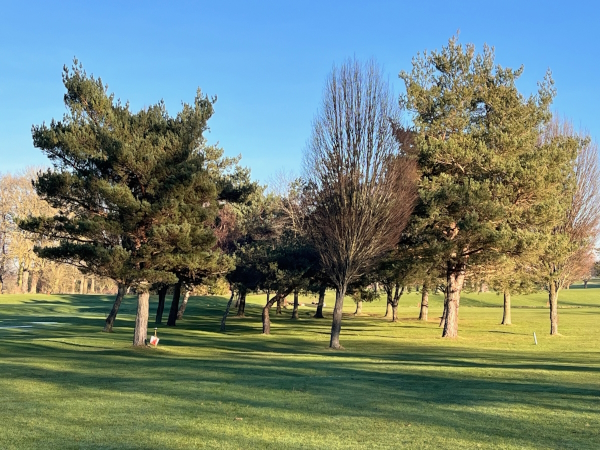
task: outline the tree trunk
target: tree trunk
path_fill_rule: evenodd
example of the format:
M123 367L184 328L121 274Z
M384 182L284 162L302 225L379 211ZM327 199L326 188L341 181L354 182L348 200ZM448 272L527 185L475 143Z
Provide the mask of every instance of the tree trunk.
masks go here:
M71 294L76 294L76 281L77 280L73 279L72 284Z
M340 345L339 339L341 330L341 326L343 311L343 306L344 298L347 286L344 284L340 288L336 288L336 297L335 304L333 312L333 316L331 332L330 344L330 348L336 349L340 349L344 348Z
M191 292L188 290L186 290L183 297L183 300L178 310L177 315L177 320L181 320L183 317L190 295Z
M277 315L281 315L282 313L282 309L283 297L279 297L277 301L276 313Z
M176 326L177 314L179 308L179 304L181 293L182 281L178 281L175 285L171 304L167 324L167 326Z
M80 296L82 294L84 294L84 284L85 278L82 277L80 280L79 292Z
M455 338L458 336L458 319L460 296L464 281L466 268L464 263L459 263L453 264L449 262L447 270L447 281L448 285L446 315L442 337Z
M149 292L146 290L140 290L138 294L137 310L136 317L133 344L135 346L145 346L147 337L147 329L149 310Z
M299 305L298 296L298 292L296 289L294 292L294 299L293 310L291 318L292 319L294 320L299 319L299 309L298 311Z
M19 287L21 291L22 290L23 282L23 277L24 269L22 264L19 264L17 276L17 287Z
M166 286L161 286L158 290L158 304L156 313L155 324L161 324L164 311L165 302L167 293L169 286L165 285Z
M21 291L24 293L29 292L29 270L24 268L22 276L23 277L22 282L22 287Z
M226 319L229 313L229 311L233 301L235 293L233 289L232 288L230 298L227 304L225 312L222 318L221 324L220 327L220 332L224 332L226 328Z
M323 310L325 294L325 290L326 290L324 286L322 286L319 291L319 298L316 313L314 316L316 318L324 318L323 314Z
M29 285L29 293L33 293L33 294L37 293L38 276L37 272L33 271L31 275L31 279Z
M428 321L428 297L429 293L428 286L427 284L423 284L421 291L422 297L420 311L419 320L426 321Z
M127 290L127 286L119 282L118 286L118 290L117 295L112 307L111 311L106 319L104 328L102 332L112 332L113 328L114 322L118 313L121 303Z
M398 301L393 301L392 306L391 304L392 312L392 322L397 322L398 320L398 311L397 313L398 307Z
M510 292L507 288L504 291L504 302L503 315L502 324L505 325L510 325L512 324L511 319L511 299Z
M244 291L240 293L240 294L238 302L238 308L237 317L245 317L245 313L246 295L246 291Z
M95 279L96 278L92 277L90 283L90 293L95 294Z
M363 314L362 313L362 301L358 301L357 303L356 301L356 309L354 314L355 316Z
M280 301L282 297L281 293L278 292L271 300L267 296L267 301L262 311L262 333L266 335L270 335L270 309L275 303Z
M446 285L446 289L444 293L444 298L443 311L442 315L440 319L439 327L442 327L445 322L447 313L448 295L447 297L448 289Z
M583 280L584 284L584 289L588 288L587 287L588 281L590 280Z
M550 280L549 287L549 294L550 316L551 327L550 334L553 335L558 335L558 313L557 308L558 294L558 290L554 282Z
M396 283L395 288L395 290L391 305L392 309L392 322L397 322L398 320L398 308L399 300L402 295L404 291L404 286L400 287L398 283Z
M388 317L390 312L392 301L392 292L391 288L385 288L387 300L386 301L386 312L384 316L384 317Z

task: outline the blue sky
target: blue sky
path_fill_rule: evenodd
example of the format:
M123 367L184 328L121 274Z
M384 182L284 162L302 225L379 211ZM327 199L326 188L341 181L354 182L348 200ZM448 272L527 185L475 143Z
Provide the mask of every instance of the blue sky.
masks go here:
M17 171L27 166L49 164L31 142L31 125L63 116L61 69L76 56L88 72L101 77L118 98L129 100L134 111L163 98L171 115L177 113L183 101L192 101L197 87L218 98L207 139L211 143L219 143L229 155L243 154L243 164L250 167L254 178L266 183L277 170L299 171L302 152L311 130L311 120L319 105L324 82L333 65L349 57L376 59L383 67L398 94L402 89L397 72L410 69L411 58L419 51L440 48L459 29L461 43L473 42L479 50L485 42L495 47L497 64L526 69L518 85L525 94L533 91L548 67L552 70L558 92L553 109L589 131L595 140L600 137L600 25L600 7L591 1L552 2L520 1L485 2L479 1L366 2L350 1L254 2L250 1L144 2L52 2L0 1L0 172Z

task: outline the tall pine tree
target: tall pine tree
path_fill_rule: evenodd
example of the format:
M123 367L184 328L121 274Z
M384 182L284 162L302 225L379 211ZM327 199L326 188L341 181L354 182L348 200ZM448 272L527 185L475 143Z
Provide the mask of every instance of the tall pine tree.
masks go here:
M147 331L149 288L153 282L175 282L173 270L179 262L177 256L179 252L187 253L192 246L199 256L195 264L214 246L215 240L210 226L214 221L218 209L215 184L206 170L201 150L205 143L203 133L212 114L214 101L198 92L193 105L185 104L176 117L169 116L162 101L133 114L128 105L115 100L99 78L87 75L76 60L72 69L64 68L63 81L67 91L64 98L68 112L62 120L32 127L34 145L42 150L53 163L54 169L41 174L35 184L37 192L60 212L54 217L33 218L22 224L24 228L60 237L60 244L51 251L38 250L43 256L63 260L69 259L87 269L132 285L139 294L133 345L144 345ZM187 261L194 259L187 254Z
M547 233L566 207L559 200L564 189L564 183L573 161L573 153L569 150L556 152L554 147L540 144L540 131L550 118L550 107L554 94L553 83L549 75L540 85L537 95L524 97L515 85L522 72L494 64L494 51L486 46L479 55L471 44L464 47L453 37L442 50L418 55L413 61L412 71L399 73L406 86L406 93L401 99L401 104L414 113L415 146L422 175L420 183L419 230L444 259L447 283L446 312L443 337L456 337L458 333L458 308L466 273L469 268L496 264L505 253L519 253L530 239L530 233Z

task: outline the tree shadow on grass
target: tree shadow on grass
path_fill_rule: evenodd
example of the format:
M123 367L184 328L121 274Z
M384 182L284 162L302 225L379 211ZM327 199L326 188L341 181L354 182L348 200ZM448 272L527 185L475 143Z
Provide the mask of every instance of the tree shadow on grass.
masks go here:
M293 406L309 425L334 415L353 417L358 421L370 416L393 424L399 421L416 422L428 426L444 427L505 439L508 431L523 427L535 430L536 420L513 418L480 411L478 407L497 407L509 401L516 407L525 407L538 411L542 408L571 413L600 414L600 390L566 383L546 383L514 379L502 379L502 373L490 378L475 369L496 369L500 368L562 370L560 366L549 364L509 364L505 355L501 356L502 363L493 362L494 353L460 354L461 361L434 348L407 348L392 362L385 359L379 362L372 360L386 355L386 349L379 348L376 355L325 352L313 344L313 352L295 352L298 358L291 358L277 346L258 346L252 343L232 341L226 346L220 336L204 335L196 346L215 349L213 355L209 352L171 355L168 351L139 350L123 348L104 353L91 353L85 348L39 346L23 343L6 343L5 350L10 356L19 356L19 362L3 359L0 366L5 376L25 382L31 381L55 384L68 391L93 389L106 397L121 392L144 394L175 400L192 415L198 401L231 403L260 409L269 408L282 415ZM521 443L534 443L534 437L521 434L517 440ZM49 359L50 363L40 367L26 363ZM294 400L293 395L306 396L304 403ZM297 346L310 347L310 342L300 341ZM490 362L476 362L473 358L487 358ZM548 445L560 447L559 442L546 441ZM270 348L273 355L266 355L264 351ZM587 367L586 371L591 372L599 369ZM439 368L453 369L439 372Z

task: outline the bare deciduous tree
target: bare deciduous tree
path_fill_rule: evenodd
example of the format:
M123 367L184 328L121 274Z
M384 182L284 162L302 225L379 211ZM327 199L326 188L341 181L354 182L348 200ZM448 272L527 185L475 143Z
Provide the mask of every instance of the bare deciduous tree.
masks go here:
M547 141L554 139L567 141L575 139L578 143L577 156L575 161L574 188L565 190L568 194L566 200L570 203L560 224L552 230L552 239L541 260L541 264L549 295L551 335L558 335L558 294L561 289L582 278L590 271L595 259L594 248L600 232L600 170L598 158L598 147L588 136L576 134L570 122L555 120L549 125L544 137Z
M323 267L337 289L331 333L330 348L340 348L339 337L341 329L343 300L349 283L366 273L381 256L397 244L399 237L409 218L416 200L415 175L415 162L400 152L394 133L394 125L398 119L396 100L376 64L372 61L364 65L354 59L333 70L326 84L321 108L313 123L313 132L305 153L304 169L307 228L321 258Z

